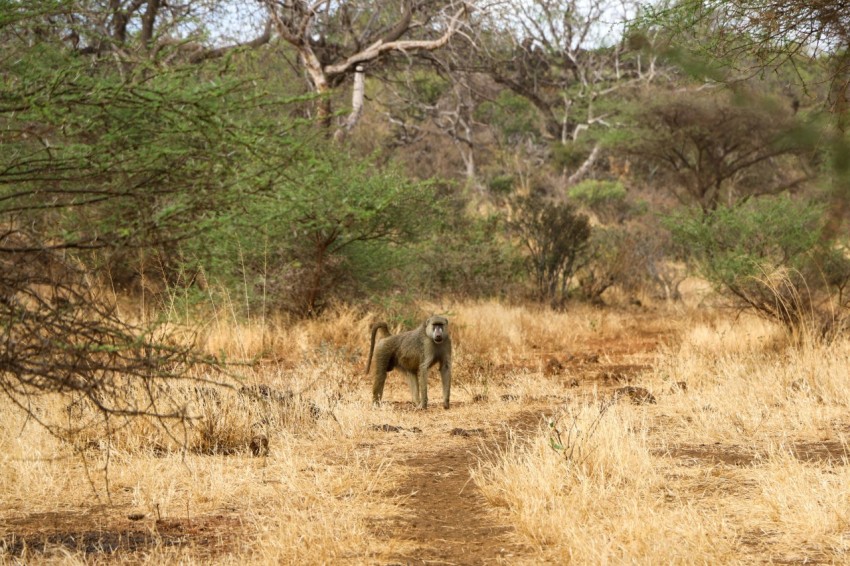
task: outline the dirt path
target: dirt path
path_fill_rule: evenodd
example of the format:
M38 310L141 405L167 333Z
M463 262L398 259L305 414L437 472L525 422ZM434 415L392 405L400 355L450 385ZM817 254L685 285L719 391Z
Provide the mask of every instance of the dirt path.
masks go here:
M404 480L386 496L399 499L403 512L376 529L376 535L388 541L388 548L405 548L404 552L390 554L380 557L377 564L512 564L530 551L519 543L512 526L497 516L470 477L470 470L475 467L483 451L505 443L507 429L527 432L534 428L550 405L536 403L521 407L504 405L486 413L491 422L475 421L483 412L468 406L453 407L451 412L433 411L423 419L423 431L416 434L418 445L437 448L418 451L398 447L400 452L394 465L405 468ZM400 444L411 444L408 439Z
M646 334L633 337L629 340L600 340L583 345L572 354L553 363L550 356L537 354L540 360L529 360L528 368L543 363L548 376L563 385L552 388L553 397L531 399L509 394L481 404L457 403L448 412L433 409L413 415L404 415L411 410L406 400L406 387L394 387L394 409L377 418L395 419L417 423L394 435L391 424L384 440L390 445L385 449L394 456L394 466L404 468L401 481L386 496L400 501L403 511L396 516L379 519L374 528L375 537L386 542L386 548L405 549L377 556L374 563L392 565L450 564L465 565L534 563L533 549L524 546L507 516L489 505L469 474L486 451L506 444L508 430L521 437L536 430L542 415L551 414L568 399L597 390L608 391L632 383L632 379L648 368L652 354L659 342L659 335Z
M487 368L492 388L488 398L473 402L476 397L468 392L446 412L436 405L426 411L413 411L404 380L396 377L388 384L386 409L368 411L365 435L358 431L354 448L368 461L370 470L382 471L388 463L392 471L375 481L377 506L374 515L368 505L358 508L366 520L371 540L348 545L342 563L392 565L454 564L458 565L535 564L535 549L526 546L507 512L488 504L469 473L489 451L506 445L509 431L522 438L536 431L543 415L552 414L561 404L598 387L602 391L624 385L650 365L646 354L654 349L658 340L650 336L642 340L594 340L558 357L537 351L509 365ZM26 553L68 552L94 561L135 561L152 549L174 549L176 557L184 546L188 557L211 562L221 555L236 556L246 550L242 545L255 536L238 507L225 507L213 514L160 519L149 512L143 519L132 519L128 510L134 509L126 495L124 503L90 513L77 507L48 513L21 512L0 517L0 558L22 556ZM544 373L549 384L543 390L512 382L526 371ZM437 391L436 375L431 389ZM315 563L305 554L305 563ZM358 418L357 428L365 424Z

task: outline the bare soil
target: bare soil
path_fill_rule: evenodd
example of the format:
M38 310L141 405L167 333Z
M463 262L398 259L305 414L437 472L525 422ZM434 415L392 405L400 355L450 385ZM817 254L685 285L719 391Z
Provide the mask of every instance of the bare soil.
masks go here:
M232 550L243 531L239 517L223 515L192 518L160 520L143 516L116 516L116 509L97 508L86 512L74 511L62 511L13 516L0 522L0 556L6 555L26 561L41 554L54 554L64 551L99 558L125 556L148 551L153 548L189 546L198 559L209 559Z
M474 428L452 427L452 422L442 425L416 439L418 443L440 447L436 450L408 450L395 464L406 468L406 479L386 495L399 500L408 513L376 522L374 532L377 537L406 544L386 544L391 548L400 546L410 551L378 557L378 563L395 564L488 564L509 563L530 550L518 543L512 526L504 522L491 511L476 485L470 480L470 469L476 466L480 453L504 442L506 429L521 433L535 427L546 409L545 405L537 403L532 406L506 408L503 403L497 403L502 409L491 412L494 418L509 412L512 416L509 421L495 420ZM459 407L451 410L461 414L463 408Z

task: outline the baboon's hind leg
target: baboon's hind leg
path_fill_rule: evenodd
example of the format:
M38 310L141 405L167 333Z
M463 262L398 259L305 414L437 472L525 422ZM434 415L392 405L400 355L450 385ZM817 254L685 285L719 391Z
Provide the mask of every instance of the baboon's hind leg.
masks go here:
M383 368L377 367L375 372L373 386L373 404L376 405L381 403L385 382L387 378L387 371Z

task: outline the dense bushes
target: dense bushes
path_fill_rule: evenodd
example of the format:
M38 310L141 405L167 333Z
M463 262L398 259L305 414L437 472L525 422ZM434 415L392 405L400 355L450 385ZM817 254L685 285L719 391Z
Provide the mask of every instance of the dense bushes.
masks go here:
M799 201L786 196L754 199L735 207L721 207L706 216L700 211L686 211L671 217L667 222L676 239L689 248L700 273L720 291L733 298L737 304L783 324L795 331L830 314L846 299L841 294L848 281L850 263L841 250L823 237L823 206Z
M559 202L548 199L538 192L530 195L515 197L513 214L510 224L516 236L528 252L528 261L538 299L548 302L554 306L562 305L568 299L572 281L585 256L590 238L591 229L588 217L579 213L574 205L568 202Z
M249 293L267 297L267 306L302 314L316 314L333 298L351 298L388 287L407 263L407 247L429 236L429 231L440 216L441 205L432 184L410 180L394 167L379 168L369 159L357 160L337 151L310 146L300 148L299 159L288 165L286 172L267 190L246 199L239 211L196 243L195 252L213 276L226 285L241 285L244 280L250 281Z

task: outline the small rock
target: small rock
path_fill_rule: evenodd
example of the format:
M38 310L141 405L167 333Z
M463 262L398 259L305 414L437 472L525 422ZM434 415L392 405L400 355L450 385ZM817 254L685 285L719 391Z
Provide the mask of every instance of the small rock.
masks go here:
M263 434L260 434L253 436L250 442L250 449L253 455L257 457L263 456L267 456L269 453L269 442L267 437Z
M656 403L655 397L647 390L641 387L625 386L614 391L613 399L617 400L622 397L626 396L630 398L631 402L635 404L652 404Z
M453 436L461 436L466 437L475 436L479 436L484 434L484 430L479 428L471 429L453 428L450 433Z

